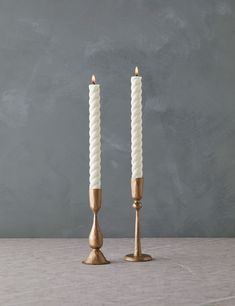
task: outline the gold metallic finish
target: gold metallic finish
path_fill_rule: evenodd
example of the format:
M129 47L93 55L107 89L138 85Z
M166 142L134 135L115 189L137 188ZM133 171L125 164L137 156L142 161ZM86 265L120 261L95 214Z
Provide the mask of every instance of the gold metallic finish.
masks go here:
M142 199L143 195L143 191L144 179L142 178L137 178L135 179L131 179L131 190L132 198L137 201L140 201Z
M132 262L140 262L151 261L152 259L152 257L150 255L146 254L141 254L140 256L136 256L133 254L129 254L127 255L123 258L127 261Z
M135 262L141 262L153 260L151 256L147 254L142 254L141 248L140 221L140 210L142 207L141 201L143 194L143 187L144 179L142 178L131 179L131 190L133 201L134 199L133 207L136 211L135 228L134 250L134 252L135 253L126 255L124 258L126 261Z
M102 192L101 189L90 189L89 191L89 195L90 207L93 213L93 223L89 237L89 244L92 250L91 251L89 255L85 261L83 261L84 264L97 265L107 264L110 263L105 257L101 251L100 250L103 244L103 237L100 228L98 220L98 211L100 210L101 206L101 196Z

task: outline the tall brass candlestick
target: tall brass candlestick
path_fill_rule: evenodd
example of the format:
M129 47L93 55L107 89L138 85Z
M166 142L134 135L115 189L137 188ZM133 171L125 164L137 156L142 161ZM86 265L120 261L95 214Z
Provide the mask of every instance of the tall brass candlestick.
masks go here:
M126 255L124 259L127 261L136 262L140 262L151 261L152 259L151 255L146 254L142 254L141 247L140 223L140 210L142 207L141 201L143 194L143 187L144 179L142 178L135 178L131 180L131 187L132 197L134 201L133 206L136 210L135 231L134 249L134 253Z
M91 251L89 255L85 261L83 261L84 264L97 265L109 264L110 262L106 259L104 255L100 250L103 244L103 237L100 228L98 220L98 211L100 210L101 206L101 193L102 193L101 189L90 189L89 192L90 207L93 213L93 223L89 237L89 244L92 250Z

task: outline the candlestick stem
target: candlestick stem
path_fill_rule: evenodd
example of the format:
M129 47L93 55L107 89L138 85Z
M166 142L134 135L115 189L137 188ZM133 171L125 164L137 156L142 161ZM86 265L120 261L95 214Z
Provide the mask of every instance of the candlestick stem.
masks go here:
M142 207L141 201L143 193L143 182L144 182L143 178L136 178L131 180L132 199L133 198L134 199L133 208L135 208L136 212L135 225L135 231L134 248L134 252L135 253L126 255L124 259L127 261L136 262L140 262L151 261L152 259L151 255L146 254L142 254L141 248L141 244L140 223L140 210Z
M133 205L133 208L137 209L136 210L135 228L135 234L134 251L134 256L138 257L139 256L140 256L142 252L141 251L141 247L140 230L140 210L142 206L140 201L135 201Z
M106 259L104 255L100 250L103 244L103 236L101 232L98 220L98 211L100 210L101 206L101 189L90 189L89 194L90 203L90 207L93 213L93 223L89 237L89 244L92 250L85 261L83 261L84 264L97 265L109 264L110 262Z

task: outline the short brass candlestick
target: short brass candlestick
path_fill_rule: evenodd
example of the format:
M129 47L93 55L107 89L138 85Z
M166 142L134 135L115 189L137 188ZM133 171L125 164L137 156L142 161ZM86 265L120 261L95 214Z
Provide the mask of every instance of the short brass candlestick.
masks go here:
M93 223L89 237L89 244L92 250L91 251L89 255L85 261L83 261L84 264L97 265L109 264L110 262L108 261L100 250L103 244L103 237L100 228L98 220L98 211L100 210L101 206L101 189L90 189L89 192L90 207L93 213Z
M142 254L141 248L140 227L140 210L142 206L141 201L143 194L143 187L144 179L142 178L136 178L131 180L131 187L132 197L134 201L133 206L136 210L135 231L134 249L134 253L126 255L124 258L127 261L136 262L140 262L151 261L152 259L151 255L146 254Z

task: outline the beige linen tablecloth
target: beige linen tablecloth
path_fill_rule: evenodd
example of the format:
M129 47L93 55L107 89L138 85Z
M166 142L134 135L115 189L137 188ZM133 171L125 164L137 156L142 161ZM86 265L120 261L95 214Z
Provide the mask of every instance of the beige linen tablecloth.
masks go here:
M141 263L129 263L122 260L123 256L132 251L133 239L105 239L103 250L107 258L111 260L112 264L101 266L88 266L81 263L89 251L87 239L0 239L0 306L19 305L26 306L30 305L55 306L65 305L88 306L116 305L151 306L200 306L204 305L235 306L235 239L178 238L154 239L142 239L143 252L149 253L156 259L151 262Z

